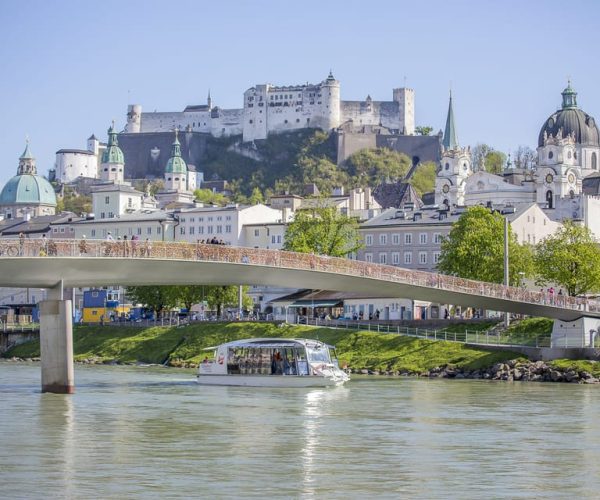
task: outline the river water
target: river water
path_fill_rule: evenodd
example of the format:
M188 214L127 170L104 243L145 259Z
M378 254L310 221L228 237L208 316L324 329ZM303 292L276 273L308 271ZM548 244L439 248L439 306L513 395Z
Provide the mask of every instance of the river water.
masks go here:
M40 365L34 364L0 363L0 498L84 498L179 497L354 498L369 497L392 498L541 498L598 498L600 491L600 387L579 385L451 380L356 378L345 387L328 389L282 389L197 386L191 371L149 367L76 366L76 394L68 396L39 393Z

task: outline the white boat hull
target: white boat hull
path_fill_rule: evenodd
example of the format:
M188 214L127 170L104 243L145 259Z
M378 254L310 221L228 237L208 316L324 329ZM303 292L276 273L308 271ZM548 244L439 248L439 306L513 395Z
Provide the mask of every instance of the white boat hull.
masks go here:
M202 385L238 386L261 387L323 387L340 385L345 382L341 378L336 380L328 377L314 376L274 375L234 375L224 374L220 375L202 374L197 375L197 382Z

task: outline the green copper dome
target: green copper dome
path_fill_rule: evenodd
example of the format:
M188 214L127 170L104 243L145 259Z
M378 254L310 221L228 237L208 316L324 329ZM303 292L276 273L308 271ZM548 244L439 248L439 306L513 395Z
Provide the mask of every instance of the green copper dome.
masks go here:
M103 164L107 163L111 163L124 164L124 156L122 151L118 145L117 133L114 127L114 121L112 125L108 130L108 134L109 138L107 147L103 153L101 163Z
M184 160L181 156L181 152L180 143L178 139L177 129L175 139L172 145L171 156L168 161L166 166L165 173L172 173L187 174L187 166Z
M51 184L44 178L37 175L25 174L15 176L9 180L0 193L0 205L13 205L17 204L30 205L37 205L42 204L56 206L57 204L55 192Z

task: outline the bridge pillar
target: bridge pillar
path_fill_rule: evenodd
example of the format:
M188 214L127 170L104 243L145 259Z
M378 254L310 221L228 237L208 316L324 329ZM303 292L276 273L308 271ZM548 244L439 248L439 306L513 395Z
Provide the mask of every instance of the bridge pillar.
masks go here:
M40 335L42 378L42 392L47 392L65 394L70 394L74 393L73 343L72 336L72 301L63 299L63 289L62 284L48 291L48 300L40 302Z

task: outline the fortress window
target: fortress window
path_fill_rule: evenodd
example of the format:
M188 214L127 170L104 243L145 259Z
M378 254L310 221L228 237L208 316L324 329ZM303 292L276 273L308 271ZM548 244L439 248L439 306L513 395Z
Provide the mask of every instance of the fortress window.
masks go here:
M551 159L553 158L553 153L551 150L548 154L548 158Z
M250 118L249 123L252 124L253 122L252 118L251 120Z
M111 168L112 173L113 172L116 172L118 170L115 168Z
M296 123L299 123L300 121L300 119L296 119Z
M284 119L284 123L287 124L288 122L287 118L285 121Z
M104 168L104 172L107 172L108 170L108 168Z

